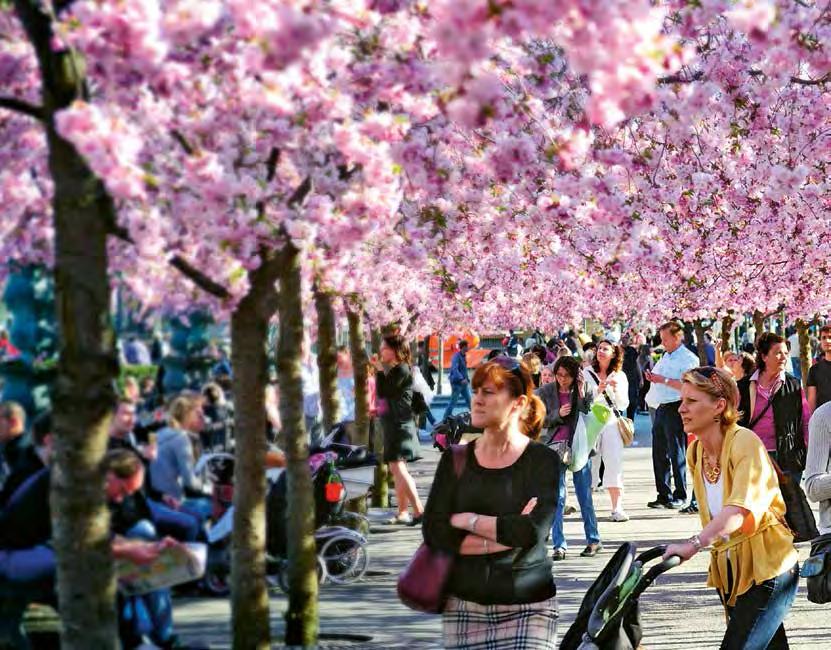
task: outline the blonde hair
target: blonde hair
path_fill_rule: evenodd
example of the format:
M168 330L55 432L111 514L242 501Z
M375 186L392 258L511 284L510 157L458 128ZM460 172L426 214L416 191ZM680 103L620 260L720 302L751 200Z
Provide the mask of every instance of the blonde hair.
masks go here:
M729 428L737 423L741 415L738 409L740 397L736 381L728 371L711 366L706 366L689 370L682 375L681 383L688 383L711 397L715 400L724 399L726 403L724 410L720 416L722 428Z
M193 411L202 407L203 398L200 394L193 391L183 391L172 401L168 408L168 417L171 424L177 428L183 428L183 424L188 414Z
M522 359L522 363L526 366L528 370L532 375L539 374L542 368L542 363L538 355L532 352L530 352L523 355Z

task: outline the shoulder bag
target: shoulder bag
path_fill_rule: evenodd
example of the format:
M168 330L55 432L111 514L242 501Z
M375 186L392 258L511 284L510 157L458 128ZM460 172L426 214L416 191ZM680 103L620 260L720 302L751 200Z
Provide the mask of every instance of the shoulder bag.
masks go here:
M455 558L453 554L429 547L426 543L422 543L397 581L397 592L402 603L414 610L426 613L438 614L444 610L447 596L446 589ZM464 445L451 445L455 478L458 482L465 470L467 449Z
M604 389L603 394L604 398L608 405L612 410L617 419L617 423L618 431L624 446L630 446L634 439L634 433L635 429L633 420L625 416L622 411L617 409L606 391ZM600 381L598 376L591 370L589 370L593 378L599 386Z
M831 601L831 534L825 534L814 539L811 544L810 557L802 564L800 575L806 579L808 601L822 605Z
M784 473L776 461L769 455L771 461L778 478L780 488L786 508L785 523L794 536L794 542L810 541L819 536L813 512L802 489L799 484L794 482L788 474Z

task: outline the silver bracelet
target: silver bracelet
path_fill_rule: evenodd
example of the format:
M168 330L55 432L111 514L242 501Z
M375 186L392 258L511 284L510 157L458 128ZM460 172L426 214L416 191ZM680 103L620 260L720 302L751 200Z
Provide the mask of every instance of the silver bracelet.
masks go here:
M477 524L480 516L477 514L475 514L470 518L469 523L469 527L471 532L475 533L476 524Z

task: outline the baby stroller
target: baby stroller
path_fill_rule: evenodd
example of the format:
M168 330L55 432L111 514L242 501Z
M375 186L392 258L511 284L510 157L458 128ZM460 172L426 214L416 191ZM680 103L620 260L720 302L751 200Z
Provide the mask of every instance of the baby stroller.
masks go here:
M356 486L364 493L372 482L363 480L367 469L374 470L375 460L364 457L363 463L356 465L356 458L362 454L342 449L338 452L330 451L314 454L309 460L312 473L315 508L315 536L318 564L318 576L321 583L328 581L338 584L347 584L361 579L368 568L369 558L366 538L357 532L340 524L350 517L362 519L361 515L344 511L343 507L347 494L347 486ZM287 489L286 476L283 472L269 487L266 504L267 530L267 550L270 560L269 573L275 576L277 584L283 591L287 591L288 565L286 558L287 552L287 506L286 499Z
M483 429L475 427L471 424L471 415L468 411L454 416L449 416L435 426L431 433L433 439L434 447L442 451L446 450L450 445L459 444L464 433L481 433Z
M642 637L638 598L654 581L658 576L681 563L681 558L673 556L645 570L645 564L662 556L667 547L659 546L648 550L636 557L636 546L628 542L621 545L586 593L574 622L566 633L560 645L560 650L635 650L640 644Z

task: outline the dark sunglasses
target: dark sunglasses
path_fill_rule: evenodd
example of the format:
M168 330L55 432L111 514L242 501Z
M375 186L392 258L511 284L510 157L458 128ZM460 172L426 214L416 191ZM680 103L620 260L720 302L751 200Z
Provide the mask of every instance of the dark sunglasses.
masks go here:
M693 369L689 372L694 372L701 375L707 379L711 379L714 374L716 374L716 368L713 366L701 366Z
M491 363L495 363L506 370L510 372L520 379L522 387L523 394L526 394L527 390L526 382L522 374L520 362L514 358L503 355L499 355L490 360Z

